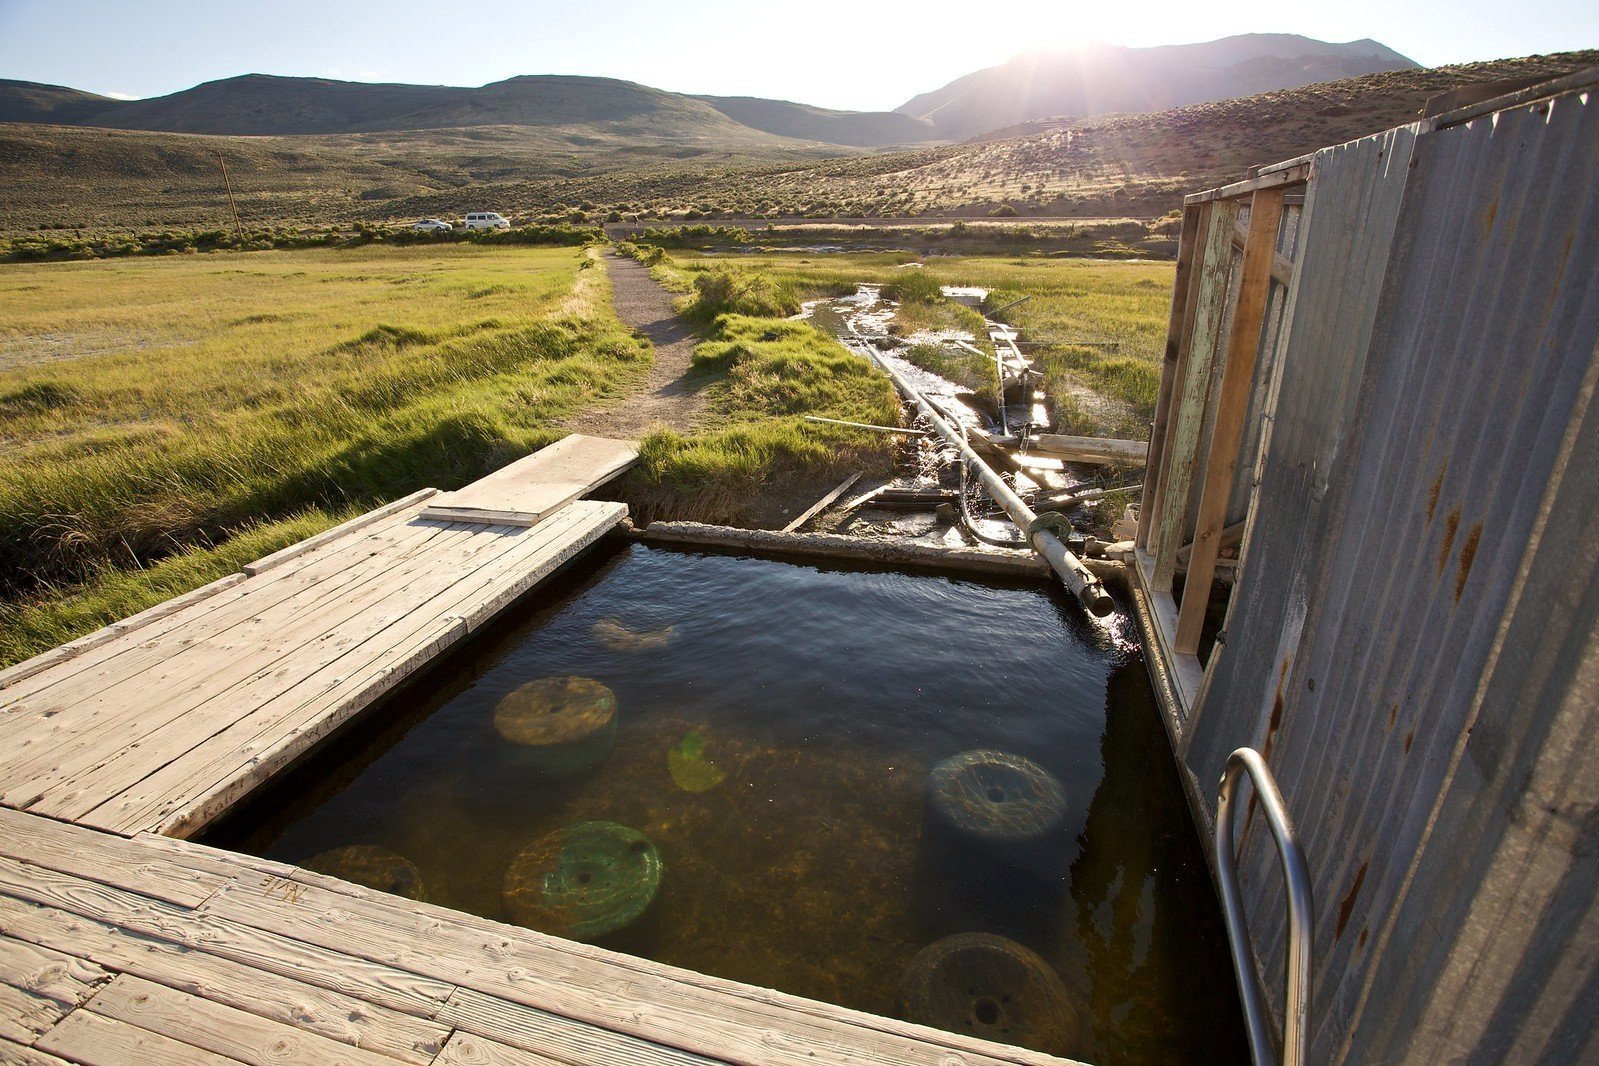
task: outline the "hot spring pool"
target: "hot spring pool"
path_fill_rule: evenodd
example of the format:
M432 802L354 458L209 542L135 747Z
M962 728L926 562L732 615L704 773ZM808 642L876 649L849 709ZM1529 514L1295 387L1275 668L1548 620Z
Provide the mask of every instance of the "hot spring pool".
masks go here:
M1247 1061L1223 927L1127 618L1098 623L1053 590L613 544L600 548L215 829L207 841L421 896L436 904L582 938L666 963L882 1014L923 1013L922 1021L1100 1062ZM983 822L1017 766L1042 775L1016 803L1039 824L962 825L963 803ZM977 788L928 790L934 767L972 751L1000 753L975 759L988 778L945 763L940 778ZM1059 1021L1061 996L1078 1024Z

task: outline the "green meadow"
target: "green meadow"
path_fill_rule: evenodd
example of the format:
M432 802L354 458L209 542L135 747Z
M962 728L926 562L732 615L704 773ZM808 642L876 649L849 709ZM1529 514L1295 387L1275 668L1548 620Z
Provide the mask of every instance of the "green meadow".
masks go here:
M457 246L175 256L92 262L0 265L0 473L0 658L11 660L238 567L237 544L270 550L334 523L342 516L427 486L455 487L557 437L560 418L626 390L647 372L651 352L613 317L605 272L590 253L575 249Z
M1174 270L1173 263L1032 257L935 256L924 259L902 253L708 255L676 252L670 266L689 280L698 272L718 270L757 273L809 296L849 292L859 281L883 284L888 295L907 288L908 323L920 329L972 325L960 306L925 299L926 290L943 285L978 286L991 290L984 309L994 310L1025 296L1030 299L1001 312L998 318L1018 328L1024 340L1038 345L1024 350L1046 374L1046 388L1054 403L1058 430L1144 437L1154 414ZM924 360L944 360L946 372L960 373L961 358L926 352ZM968 384L975 389L988 387L987 371L972 365Z

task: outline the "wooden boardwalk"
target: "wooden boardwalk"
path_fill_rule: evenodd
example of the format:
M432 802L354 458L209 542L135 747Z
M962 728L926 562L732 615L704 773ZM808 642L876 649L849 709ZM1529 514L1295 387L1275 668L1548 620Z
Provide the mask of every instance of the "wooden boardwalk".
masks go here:
M211 849L185 840L616 526L627 508L578 498L634 461L629 443L574 436L446 497L428 489L261 560L234 575L0 673L0 1064L435 1063L750 1063L1039 1064L1060 1061L701 975L385 894L271 861Z
M586 548L625 517L625 505L575 499L629 466L637 454L629 443L573 435L451 495L427 489L250 564L238 573L0 673L0 804L128 835L145 830L187 837ZM468 507L431 511L438 502L461 498Z
M617 1063L671 1066L712 1062L974 1066L1059 1063L1054 1059L693 973L374 891L286 865L147 834L131 839L0 809L0 1063L187 1064L386 1064Z

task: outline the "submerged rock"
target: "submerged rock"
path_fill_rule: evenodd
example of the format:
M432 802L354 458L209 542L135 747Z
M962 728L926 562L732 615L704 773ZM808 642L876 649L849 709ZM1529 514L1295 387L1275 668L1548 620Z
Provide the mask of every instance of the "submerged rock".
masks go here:
M504 739L527 749L525 756L532 769L558 777L573 776L592 768L605 758L614 746L617 726L617 701L611 689L597 681L581 677L563 676L544 678L525 684L504 697L495 708L494 725Z
M636 631L629 629L616 619L606 618L595 623L592 629L593 635L610 650L621 652L634 652L658 650L667 647L674 638L674 626L667 626L651 630Z
M899 1005L902 1016L912 1022L1059 1055L1074 1054L1079 1040L1079 1020L1064 983L1047 961L1025 947L1003 937L982 933L964 933L938 940L918 953L909 963L900 987Z
M613 822L596 821L582 823L547 835L520 852L504 877L503 900L511 919L521 925L580 940L590 940L620 930L642 916L657 895L664 870L659 852L644 834Z
M1060 828L1068 811L1064 790L1053 776L1027 758L995 750L983 749L962 753L938 763L930 773L927 786L928 804L933 813L947 828L962 836L992 843L1013 843L1034 840Z

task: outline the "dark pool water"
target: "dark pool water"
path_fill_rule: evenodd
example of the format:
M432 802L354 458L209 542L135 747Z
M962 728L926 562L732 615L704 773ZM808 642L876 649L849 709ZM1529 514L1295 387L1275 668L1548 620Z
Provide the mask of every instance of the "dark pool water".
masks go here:
M211 843L300 864L347 845L375 845L409 859L430 902L511 921L502 890L517 853L551 832L589 821L615 822L643 833L657 849L663 872L659 894L643 917L599 943L679 966L883 1014L898 1014L902 977L916 953L941 938L970 931L997 934L1028 947L1055 969L1081 1020L1069 1053L1094 1062L1228 1062L1246 1058L1223 930L1128 620L1093 621L1052 590L614 545L603 547L388 703L379 713L253 801L210 835ZM995 851L934 830L923 793L931 767L970 749L996 749L1032 760L1060 782L1068 807L1064 828L1039 845ZM545 677L597 680L615 694L615 741L596 767L561 781L529 765L527 747L507 742L493 724L496 705L513 690Z

